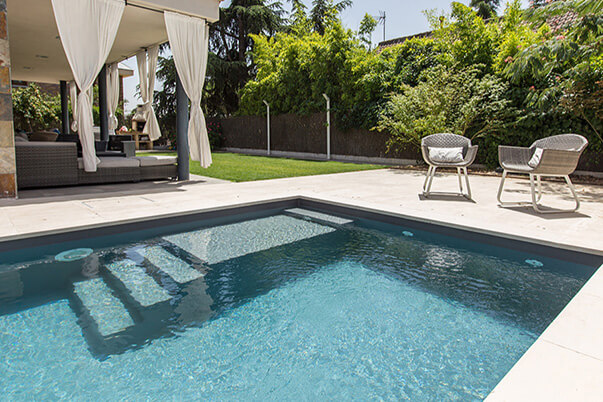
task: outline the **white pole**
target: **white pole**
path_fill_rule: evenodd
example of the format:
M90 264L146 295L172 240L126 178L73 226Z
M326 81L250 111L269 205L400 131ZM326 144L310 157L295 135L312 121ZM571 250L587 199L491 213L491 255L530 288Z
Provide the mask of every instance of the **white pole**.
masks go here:
M330 122L330 99L327 95L323 93L323 97L324 97L327 103L327 159L331 160L330 141L331 137Z
M271 155L270 142L270 106L268 102L264 100L263 101L267 108L267 155L269 156Z

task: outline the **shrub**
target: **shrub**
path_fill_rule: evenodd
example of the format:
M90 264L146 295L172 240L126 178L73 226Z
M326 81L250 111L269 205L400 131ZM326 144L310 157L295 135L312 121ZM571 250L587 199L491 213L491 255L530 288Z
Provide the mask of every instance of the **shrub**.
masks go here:
M376 128L381 131L387 131L391 133L390 146L395 145L410 144L420 147L422 137L435 133L448 132L475 138L495 133L504 126L506 118L511 112L508 107L510 102L504 97L507 87L503 81L492 75L481 76L481 68L468 68L458 71L447 67L439 66L425 72L420 83L416 87L404 86L403 93L391 96Z
M15 132L20 130L30 132L35 131L46 130L60 127L61 105L59 95L54 96L43 92L37 84L30 84L26 87L22 88L14 88L12 93L14 124Z

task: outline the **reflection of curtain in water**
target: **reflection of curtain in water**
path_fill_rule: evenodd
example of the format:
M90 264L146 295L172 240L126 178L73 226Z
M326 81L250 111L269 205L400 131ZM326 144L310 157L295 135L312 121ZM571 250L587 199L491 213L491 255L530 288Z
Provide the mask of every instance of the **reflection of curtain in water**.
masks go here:
M82 270L81 272L84 277L88 278L92 278L97 276L99 271L99 256L93 253L85 259L82 265Z
M0 300L14 299L19 297L23 295L23 285L20 274L18 270L13 270L9 271L0 273Z

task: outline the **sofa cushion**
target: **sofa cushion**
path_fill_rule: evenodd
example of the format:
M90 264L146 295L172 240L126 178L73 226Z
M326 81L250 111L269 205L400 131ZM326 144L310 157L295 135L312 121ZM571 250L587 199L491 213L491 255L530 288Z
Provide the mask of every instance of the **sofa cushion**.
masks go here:
M96 167L100 169L105 168L136 168L140 167L140 162L136 158L114 157L100 157L100 164ZM82 158L78 158L78 169L84 169L83 162Z
M55 142L58 136L58 133L51 131L37 131L39 132L34 132L29 135L29 139L30 141L51 142Z
M171 156L159 155L154 156L139 156L135 157L140 161L140 167L151 166L159 166L172 165L177 163L177 157Z
M76 145L73 143L61 143L55 142L33 141L24 141L22 142L16 142L14 146L32 147L47 147L49 148L64 147L66 148L73 147Z

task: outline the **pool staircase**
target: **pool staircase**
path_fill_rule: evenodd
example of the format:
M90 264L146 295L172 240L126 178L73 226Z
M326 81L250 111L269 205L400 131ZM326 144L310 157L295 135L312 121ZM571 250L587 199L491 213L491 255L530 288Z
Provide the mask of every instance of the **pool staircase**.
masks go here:
M169 322L175 325L186 325L196 321L205 321L209 317L211 300L205 291L206 287L203 278L206 265L192 256L182 257L182 251L167 243L127 250L125 259L123 254L108 256L98 262L96 277L73 282L73 295L71 302L78 316L78 321L94 355L103 356L123 352L125 346L144 342L168 333ZM191 305L192 300L185 300L180 294L182 288L186 288L187 292L195 295L197 305ZM187 323L179 322L175 317L186 317ZM128 341L121 341L125 337Z

